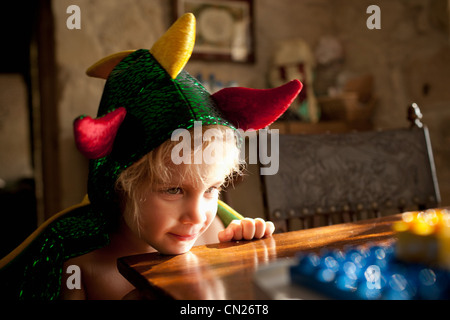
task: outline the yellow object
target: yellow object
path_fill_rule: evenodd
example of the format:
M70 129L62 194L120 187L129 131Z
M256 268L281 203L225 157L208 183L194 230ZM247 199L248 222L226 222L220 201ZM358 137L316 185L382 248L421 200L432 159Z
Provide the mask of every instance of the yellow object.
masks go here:
M241 220L245 218L232 208L222 201L218 199L218 209L217 214L222 221L226 228L233 220Z
M153 46L150 51L155 58L169 74L174 80L180 72L184 67L192 54L195 42L196 24L195 16L191 13L186 13L177 20L167 31Z
M397 233L396 255L398 259L411 262L430 264L450 270L450 212L444 209L432 209L427 211L415 212L407 212L403 214L402 221L394 224L393 228Z
M119 62L131 53L136 50L128 50L124 51L110 55L100 60L93 65L87 69L86 74L89 76L98 78L107 79L111 72Z
M174 80L184 67L190 58L195 44L196 22L194 15L191 13L186 13L178 19L154 45L149 51ZM106 79L119 62L135 50L126 50L110 55L100 60L88 68L86 72L88 76Z
M438 255L439 253L439 258L438 256L440 266L448 270L450 270L450 226L446 224L446 226L442 228L438 234L439 250Z

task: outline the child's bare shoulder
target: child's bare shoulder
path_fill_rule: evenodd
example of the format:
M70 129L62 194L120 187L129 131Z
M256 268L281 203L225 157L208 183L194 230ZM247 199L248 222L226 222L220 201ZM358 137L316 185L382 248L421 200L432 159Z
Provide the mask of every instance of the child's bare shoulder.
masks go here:
M120 299L134 288L126 279L121 276L116 267L117 256L107 247L105 247L71 259L67 260L64 266L63 273L71 264L79 267L81 279L81 288L78 290L68 290L64 283L64 277L62 284L62 297L68 299L109 299L113 300Z
M86 295L85 288L83 280L87 264L88 257L89 253L84 255L71 258L64 262L62 271L61 292L60 298L64 300L86 300Z

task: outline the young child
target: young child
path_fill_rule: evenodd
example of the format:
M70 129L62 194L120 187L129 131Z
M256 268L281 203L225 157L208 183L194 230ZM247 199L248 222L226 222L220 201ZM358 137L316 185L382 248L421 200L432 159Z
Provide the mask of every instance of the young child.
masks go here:
M241 141L238 130L261 129L275 121L289 106L301 89L301 82L293 81L281 87L268 90L255 90L243 88L228 88L211 95L183 69L192 52L195 34L195 19L192 14L185 14L148 50L125 51L102 59L88 70L88 75L107 79L96 120L83 115L74 121L75 140L78 148L90 161L88 184L88 198L78 205L57 214L42 225L14 251L0 261L0 280L3 285L2 297L18 299L120 299L135 288L117 272L116 261L121 256L157 251L169 255L186 253L196 244L244 239L248 240L271 236L274 231L273 223L257 219L245 219L218 199L220 189L230 176L240 171L239 153ZM66 284L67 271L72 264L80 268L82 284L80 289L69 289ZM179 130L188 130L191 139L180 141L172 135ZM212 162L205 158L215 153L221 155ZM202 128L200 140L195 134L198 123ZM206 132L214 131L214 138L206 139ZM180 154L184 162L174 161ZM179 148L181 142L190 148Z
M172 150L180 142L168 140L121 173L116 181L116 188L120 195L123 214L116 232L112 232L110 244L105 247L75 258L69 259L64 265L63 270L72 265L80 266L82 278L82 289L70 291L62 280L62 299L120 299L133 289L132 285L118 273L116 266L117 258L134 254L157 251L163 254L181 254L190 250L193 245L221 241L260 238L271 235L274 230L273 224L259 219L234 220L224 231L222 222L216 217L218 198L221 186L231 174L240 170L239 149L231 129L224 126L214 127L216 133L212 141L204 140L199 150L191 150L191 164L174 164L172 160ZM208 164L205 160L195 165L194 160L198 153L202 154L208 148L224 150L220 161ZM202 127L203 131L211 130L211 126ZM226 134L231 135L232 139L227 138Z

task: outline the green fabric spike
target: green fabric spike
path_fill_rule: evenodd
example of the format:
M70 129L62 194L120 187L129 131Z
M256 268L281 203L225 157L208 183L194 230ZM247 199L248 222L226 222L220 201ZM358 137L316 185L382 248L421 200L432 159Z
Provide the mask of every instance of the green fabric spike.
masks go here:
M217 215L218 215L225 227L226 227L234 220L241 220L245 218L225 203L219 200L218 205Z

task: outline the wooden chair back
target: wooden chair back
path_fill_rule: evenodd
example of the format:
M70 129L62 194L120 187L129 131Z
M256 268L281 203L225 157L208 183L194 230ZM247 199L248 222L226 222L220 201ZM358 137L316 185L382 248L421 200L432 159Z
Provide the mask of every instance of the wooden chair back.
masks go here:
M278 231L287 231L353 221L402 212L406 210L422 210L438 206L440 202L440 197L428 130L408 109L412 123L411 127L392 130L345 133L335 134L293 135L279 135L279 169L277 174L262 176L265 203L268 219L275 223Z

